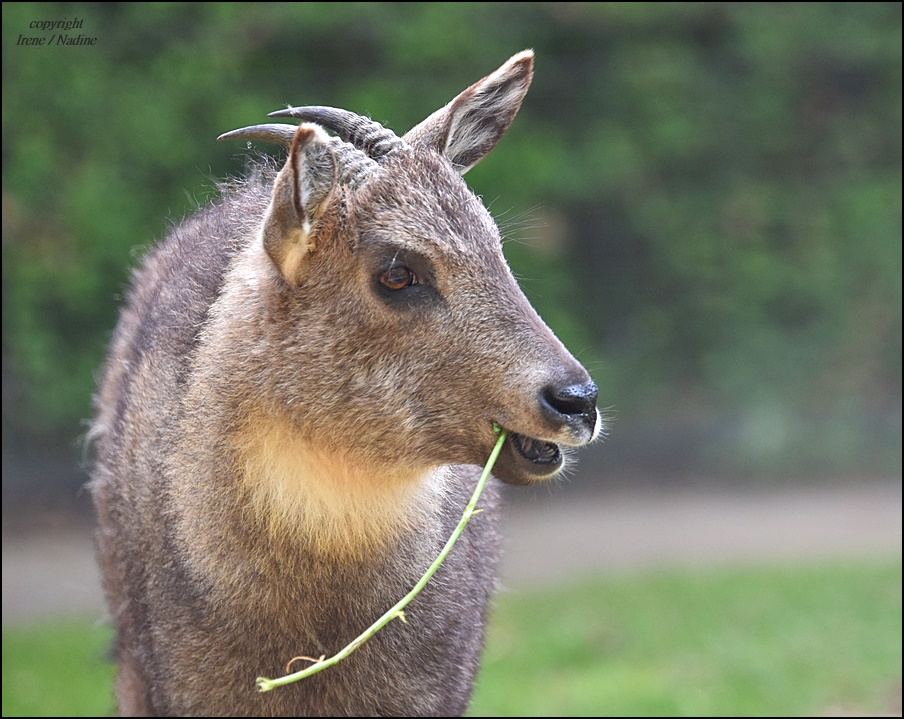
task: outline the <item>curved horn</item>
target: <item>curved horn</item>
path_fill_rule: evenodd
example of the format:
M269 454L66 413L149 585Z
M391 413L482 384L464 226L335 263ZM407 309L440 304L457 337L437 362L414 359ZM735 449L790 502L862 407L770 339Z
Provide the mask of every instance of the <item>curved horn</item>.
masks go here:
M378 159L389 153L405 146L405 142L393 132L372 119L341 109L323 106L306 106L302 107L293 107L270 113L268 117L291 117L316 123L335 132L346 141L367 153L371 158Z
M356 149L337 137L331 137L330 144L337 161L340 180L355 185L360 184L378 166L373 159L360 150ZM280 124L263 124L234 130L223 134L218 137L218 141L237 139L257 140L280 145L288 149L291 148L298 127L294 125Z
M234 130L218 136L217 141L236 139L258 140L275 144L290 148L296 133L297 126L284 124L263 124Z

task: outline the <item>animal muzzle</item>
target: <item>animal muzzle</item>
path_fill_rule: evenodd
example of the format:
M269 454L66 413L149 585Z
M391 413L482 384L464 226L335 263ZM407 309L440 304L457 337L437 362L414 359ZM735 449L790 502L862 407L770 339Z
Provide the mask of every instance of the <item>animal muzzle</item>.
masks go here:
M540 392L537 400L544 424L550 428L536 436L518 432L516 427L508 428L511 432L495 474L498 478L507 483L520 485L538 482L553 476L562 469L565 459L560 445L581 446L594 440L599 434L601 426L600 416L596 406L598 392L595 383L591 381L577 384L547 385Z
M591 381L583 384L573 384L565 386L547 386L541 391L540 402L541 411L551 424L559 426L575 436L575 445L581 445L593 440L598 432L599 414L596 407L598 394L598 389L595 383Z

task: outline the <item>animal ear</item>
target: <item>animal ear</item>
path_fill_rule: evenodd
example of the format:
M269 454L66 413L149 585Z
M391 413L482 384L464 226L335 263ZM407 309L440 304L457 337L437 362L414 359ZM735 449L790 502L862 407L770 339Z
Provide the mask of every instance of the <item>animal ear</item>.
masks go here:
M322 213L335 182L335 161L329 145L330 138L321 127L311 124L300 124L295 134L286 164L277 176L263 226L263 247L285 280L292 285L296 284L303 261L316 246L316 221Z
M497 70L468 88L449 103L409 131L403 138L411 146L432 148L448 159L459 174L464 174L487 154L507 130L519 108L532 80L534 55L532 50L525 50L511 58Z

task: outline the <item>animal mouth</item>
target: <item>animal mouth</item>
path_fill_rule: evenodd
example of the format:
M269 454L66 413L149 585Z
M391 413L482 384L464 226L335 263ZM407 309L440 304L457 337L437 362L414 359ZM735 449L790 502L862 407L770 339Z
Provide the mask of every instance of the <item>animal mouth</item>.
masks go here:
M564 456L558 444L512 432L507 438L493 472L495 477L505 483L513 485L529 485L549 479L560 471L564 464Z
M563 459L561 450L557 444L524 436L513 432L508 439L522 458L536 465L551 467L561 464Z

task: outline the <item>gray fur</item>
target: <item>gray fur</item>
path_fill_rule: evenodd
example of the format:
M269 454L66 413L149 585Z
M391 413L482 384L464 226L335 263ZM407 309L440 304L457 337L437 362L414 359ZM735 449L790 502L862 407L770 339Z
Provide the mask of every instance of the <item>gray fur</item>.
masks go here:
M523 52L490 77L498 102L452 102L390 151L372 158L312 125L300 125L290 140L285 130L265 127L263 137L290 144L289 160L278 173L265 167L170 233L137 270L114 336L96 399L96 462L91 485L98 516L97 545L116 638L118 703L125 715L381 715L456 715L466 710L478 661L499 546L497 486L489 484L476 515L442 568L405 612L408 623L393 622L345 661L300 683L260 695L254 678L280 676L291 657L333 655L409 590L432 561L457 522L495 439L492 422L541 441L580 446L599 432L594 388L587 375L525 301L503 258L496 224L458 175L488 152L517 111L529 80L531 57ZM515 485L542 480L546 475L507 443L496 476ZM408 266L418 282L399 291L382 284L386 269ZM469 127L477 145L443 139L455 128ZM465 92L481 97L480 82Z

